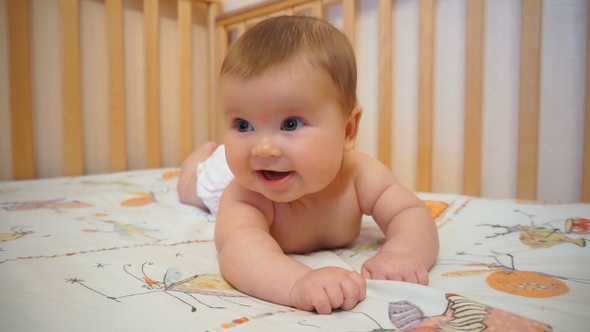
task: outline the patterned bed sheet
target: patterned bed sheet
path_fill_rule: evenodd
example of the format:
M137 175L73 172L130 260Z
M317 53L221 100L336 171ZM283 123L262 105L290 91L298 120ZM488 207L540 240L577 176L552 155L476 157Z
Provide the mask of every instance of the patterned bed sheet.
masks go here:
M420 194L435 216L441 240L441 250L436 264L430 272L430 286L388 281L368 281L368 298L350 311L319 315L261 301L238 292L221 277L213 240L214 218L199 209L180 204L176 190L178 169L156 169L69 178L0 182L0 331L7 331L140 331L485 331L583 331L590 327L590 204L556 204L528 201L486 199L444 194ZM359 270L363 262L376 253L384 237L371 219L365 217L360 238L349 247L293 257L313 267L336 266Z

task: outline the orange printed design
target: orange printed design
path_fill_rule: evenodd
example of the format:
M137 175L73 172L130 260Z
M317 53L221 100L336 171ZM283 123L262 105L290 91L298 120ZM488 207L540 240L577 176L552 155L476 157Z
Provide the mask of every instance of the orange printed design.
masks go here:
M505 254L510 258L511 266L501 264L497 257L493 256L497 263L488 264L482 263L475 263L465 264L468 266L484 266L489 269L464 270L444 273L443 276L448 277L463 277L491 273L485 281L488 286L498 291L512 295L533 298L546 298L558 296L569 293L569 287L561 280L565 280L585 284L590 284L590 280L557 276L539 272L523 271L516 270L514 264L514 257L510 254Z
M206 295L227 296L234 297L236 296L241 297L245 294L240 293L232 286L220 275L213 274L192 276L187 278L182 278L182 273L177 269L172 268L167 271L165 278L170 278L170 274L174 274L177 279L178 280L168 285L177 291L190 293L192 292Z
M178 178L180 175L180 170L171 170L173 171L168 171L163 173L162 178L165 180L169 180L174 178Z
M430 211L432 215L432 217L436 220L446 211L449 205L448 203L440 201L433 201L425 200L427 201L423 201L426 206Z
M19 239L25 236L33 233L33 231L24 231L24 227L14 227L10 230L12 230L12 232L6 233L0 233L0 243L14 240Z
M151 192L134 192L133 194L137 195L138 197L131 198L124 201L120 203L121 206L126 207L138 207L148 205L152 203L156 202L155 195Z
M522 271L506 271L496 270L486 278L486 283L492 288L505 293L526 297L539 298L547 298L565 294L569 292L569 287L563 282L553 277L547 276L532 272Z
M590 234L590 220L587 218L571 218L566 220L565 229L566 233L579 234Z
M238 318L233 320L229 323L225 323L220 326L222 330L230 329L235 327L252 321L258 319L276 315L281 314L291 313L298 312L298 310L291 308L287 308L271 312L267 312L251 316Z
M537 273L525 271L514 271L497 269L495 270L474 270L450 272L443 274L443 276L450 277L470 276L480 274L491 273L486 279L486 283L495 290L513 295L534 298L547 298L565 294L569 292L569 287L563 282L551 276L545 276Z

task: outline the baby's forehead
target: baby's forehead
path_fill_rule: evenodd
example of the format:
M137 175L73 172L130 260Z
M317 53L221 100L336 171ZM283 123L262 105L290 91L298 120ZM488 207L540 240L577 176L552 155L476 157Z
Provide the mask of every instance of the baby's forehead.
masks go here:
M222 90L226 88L235 89L245 88L264 87L273 86L277 88L282 87L290 87L294 92L307 90L311 87L322 90L337 99L339 99L337 90L330 76L326 70L318 66L310 65L287 64L280 66L274 66L266 69L258 74L247 77L242 77L238 75L226 74L221 76L219 89Z
M299 74L307 71L317 73L323 73L329 76L328 70L322 66L304 57L296 57L291 59L262 68L261 68L255 72L244 70L238 70L231 72L226 72L221 74L220 79L234 79L243 80L254 79L263 77L282 76L284 75Z

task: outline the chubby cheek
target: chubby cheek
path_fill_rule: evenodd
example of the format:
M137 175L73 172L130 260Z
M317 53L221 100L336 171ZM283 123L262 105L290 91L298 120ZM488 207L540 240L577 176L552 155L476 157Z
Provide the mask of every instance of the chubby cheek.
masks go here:
M333 145L324 149L318 147L309 152L305 158L300 158L298 161L300 173L305 179L308 185L321 187L325 186L332 181L340 169L343 154L342 147L338 148Z
M226 158L228 165L230 169L234 175L238 180L242 181L245 175L249 173L249 160L248 158L249 154L247 153L245 148L240 146L239 142L233 142L233 140L226 140L225 144L226 152Z

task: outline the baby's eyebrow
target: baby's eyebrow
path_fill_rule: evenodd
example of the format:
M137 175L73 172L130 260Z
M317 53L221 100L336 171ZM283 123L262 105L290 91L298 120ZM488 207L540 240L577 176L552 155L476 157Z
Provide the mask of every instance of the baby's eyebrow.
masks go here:
M244 112L237 109L223 109L222 112L223 116L235 118L240 118L240 114L241 116Z

